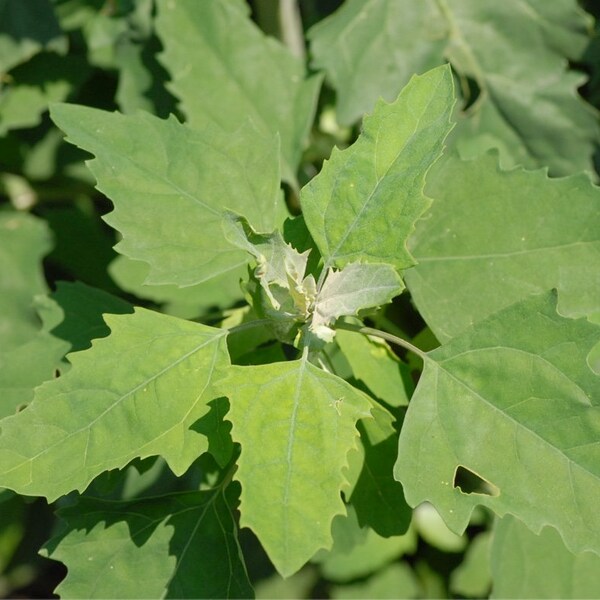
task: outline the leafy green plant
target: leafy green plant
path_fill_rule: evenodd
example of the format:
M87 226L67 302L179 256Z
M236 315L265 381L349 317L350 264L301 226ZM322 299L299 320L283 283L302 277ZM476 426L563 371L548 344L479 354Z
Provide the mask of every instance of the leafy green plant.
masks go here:
M316 24L308 31L313 69L253 23L242 0L95 2L91 0L37 1L26 9L16 0L0 0L8 22L0 39L0 66L6 74L6 107L0 102L0 126L10 132L0 156L21 148L2 180L9 204L0 209L0 391L0 564L6 593L31 581L38 566L17 556L25 546L29 496L45 518L42 555L67 567L55 592L62 597L439 597L444 596L593 597L600 585L599 448L600 440L600 193L588 173L598 139L597 114L574 90L583 79L565 63L582 57L591 18L570 0L552 4L522 0L492 7L473 1L351 0L325 19L316 2L300 4ZM55 72L31 63L78 61L73 78L56 87L40 83ZM284 2L275 7L282 38L302 25ZM114 97L89 103L85 89L95 89L112 76ZM41 30L31 11L50 15ZM359 134L348 129L366 111ZM405 36L388 35L382 26L404 30ZM266 10L253 4L257 21ZM84 156L93 180L80 167ZM17 35L23 22L31 37ZM512 51L515 63L498 59Z

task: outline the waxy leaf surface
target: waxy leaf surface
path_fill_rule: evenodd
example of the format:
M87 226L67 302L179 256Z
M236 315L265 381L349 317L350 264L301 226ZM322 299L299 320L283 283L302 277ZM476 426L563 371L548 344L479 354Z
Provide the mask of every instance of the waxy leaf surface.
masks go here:
M67 374L36 389L35 399L27 409L0 422L0 485L27 495L42 495L52 500L72 490L84 490L92 479L104 471L124 467L132 458L162 455L176 475L182 474L196 457L207 449L206 438L189 429L209 408L207 403L215 398L212 380L229 364L224 331L137 308L134 314L106 317L112 335L94 342L90 349L68 356L73 367Z
M354 261L387 262L402 270L415 263L405 245L416 221L431 202L423 194L426 173L442 151L444 140L451 128L450 118L454 102L452 75L448 67L440 67L410 81L392 104L380 102L372 115L365 118L361 135L351 147L342 151L335 149L319 174L301 190L301 203L306 224L328 267L341 267Z
M63 562L70 571L55 591L62 598L245 598L254 596L236 537L237 531L233 514L237 502L232 490L218 490L180 493L126 502L107 501L83 498L74 506L60 511L60 517L67 522L65 529L46 544L45 552L49 557Z
M227 133L213 123L205 123L200 131L194 131L179 123L172 117L165 121L147 114L122 115L74 105L55 105L51 113L54 120L67 134L67 140L94 154L96 158L88 164L98 182L98 189L113 201L115 209L104 219L124 236L115 248L122 254L150 265L146 283L188 286L209 280L225 273L239 271L246 261L243 253L224 240L221 227L221 214L226 207L245 215L262 230L272 230L282 218L284 208L280 207L277 144L275 136L266 137L247 122L234 133Z
M481 503L501 515L512 513L536 532L549 523L559 531L571 551L593 550L600 554L600 523L596 500L600 494L600 379L586 365L586 355L600 337L600 328L583 319L571 320L557 314L555 293L530 298L495 314L442 347L428 354L424 370L407 412L401 433L395 475L402 483L407 501L412 507L427 499L435 506L451 529L462 533L474 506ZM459 468L480 478L481 486L472 490L456 487L455 478Z
M258 537L278 571L285 576L291 575L310 559L317 550L331 545L331 522L336 514L344 514L345 508L339 492L346 481L342 471L347 464L347 453L358 444L357 420L369 416L370 399L341 379L314 366L305 359L290 362L248 367L231 367L225 380L218 385L222 394L229 396L231 408L226 418L233 422L232 437L242 448L235 477L242 483L241 506L241 525L250 527Z
M506 172L498 168L496 156L488 155L472 161L462 161L454 156L445 157L431 172L427 192L436 200L418 225L409 245L419 264L405 274L406 283L419 311L440 341L448 340L489 315L533 293L540 293L552 288L564 292L583 296L585 290L597 284L580 268L600 262L600 190L583 174L562 179L549 179L544 171L531 172L518 169Z
M218 123L224 130L235 131L250 118L256 127L268 137L279 134L281 142L282 172L284 178L292 184L296 183L296 172L312 121L321 80L319 76L306 79L304 64L278 42L262 33L249 17L247 5L235 0L204 0L200 2L164 2L159 4L156 26L164 47L161 60L171 75L172 81L170 88L181 101L181 109L192 128L203 129L207 123ZM255 226L259 223L246 214Z
M507 0L501 3L470 0L349 0L335 13L312 28L309 33L314 67L323 69L337 92L338 117L345 125L354 122L366 111L371 111L380 97L392 101L412 75L449 61L460 79L463 100L470 105L460 120L454 135L462 155L472 157L489 148L500 148L504 165L549 166L553 174L562 175L593 168L591 159L598 136L597 116L578 96L577 89L583 82L582 75L568 70L568 61L579 60L589 40L590 20L573 0ZM476 96L467 79L474 81L479 89Z

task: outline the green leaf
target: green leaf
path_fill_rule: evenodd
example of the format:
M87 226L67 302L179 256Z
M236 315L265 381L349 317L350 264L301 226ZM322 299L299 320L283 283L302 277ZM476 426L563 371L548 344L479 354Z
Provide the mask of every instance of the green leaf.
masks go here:
M92 479L106 470L124 467L132 458L162 455L176 475L182 474L196 457L207 449L206 438L189 429L208 409L208 402L216 397L211 381L229 364L225 343L226 332L137 308L134 314L106 317L112 333L109 337L95 341L89 350L69 355L72 367L67 374L36 389L35 399L29 407L17 415L3 420L0 426L0 485L28 495L42 495L52 500L72 490L84 490Z
M462 596L481 598L488 596L491 584L490 561L489 555L491 539L491 532L485 531L473 538L466 551L463 562L452 572L450 580L450 588L452 592L462 597ZM525 557L520 557L522 562Z
M596 264L600 255L600 193L584 174L561 179L549 179L544 171L529 172L519 169L507 172L498 169L496 156L488 155L473 161L463 161L453 156L443 159L428 178L427 192L436 199L427 214L419 223L409 245L419 264L405 274L406 283L419 311L440 341L446 341L495 312L534 293L557 287L561 293L575 290L577 294L591 285L585 274L573 272L568 281L560 276L564 268Z
M338 317L345 316L356 316L360 310L376 307L388 303L403 290L404 286L399 276L393 267L388 264L371 264L351 263L338 271L330 269L324 282L315 299L310 330L326 341L331 341L335 332L329 328Z
M393 407L407 406L414 387L408 366L399 360L386 343L374 337L369 337L340 329L336 333L336 341L351 366L354 376L365 384L376 397Z
M15 66L28 60L43 49L63 53L67 51L67 38L63 36L53 11L52 3L48 0L28 0L27 4L19 0L0 0L0 77Z
M331 545L330 524L335 515L345 513L340 491L345 482L343 470L347 463L347 454L358 442L357 420L369 416L370 400L359 391L334 375L320 370L303 358L295 361L248 367L235 366L230 368L226 379L218 385L221 392L229 397L232 406L227 418L233 423L232 438L242 446L236 477L242 484L241 507L241 525L249 527L255 532L278 571L284 576L289 576L307 562L318 549Z
M408 564L404 563L395 563L376 573L366 581L346 585L332 586L331 591L331 598L338 600L374 598L381 599L421 598L423 593L417 577Z
M149 263L150 268L146 283L190 286L239 269L245 262L243 255L223 239L220 221L223 209L229 208L245 215L263 229L270 230L281 220L277 147L275 138L262 135L248 123L232 134L226 133L214 124L206 123L201 131L193 131L171 118L166 122L144 113L126 116L81 106L57 104L51 108L52 119L68 134L68 140L97 156L89 165L98 182L98 189L114 201L115 210L104 219L124 236L115 249L131 258Z
M208 491L180 493L128 502L113 502L81 498L75 506L60 510L59 516L67 522L62 531L47 543L44 552L49 558L62 561L68 568L67 576L56 589L61 598L247 598L254 597L238 543L233 511L238 501L232 489Z
M380 98L390 102L395 99L402 88L415 73L423 73L440 64L445 42L443 36L434 34L445 32L436 3L427 0L416 2L392 0L347 0L334 14L316 24L308 32L313 68L324 70L330 83L337 92L336 115L340 123L349 126L365 114L371 112ZM429 35L421 37L426 30Z
M305 79L305 66L276 40L265 36L249 19L247 5L229 0L205 0L201 2L168 2L160 4L156 24L164 49L161 60L171 75L172 82L170 88L181 101L181 109L192 127L201 130L208 124L217 123L228 132L237 131L249 118L268 139L278 132L281 142L282 171L284 179L294 185L296 181L296 172L314 115L321 77L317 76ZM253 223L258 222L246 214Z
M573 0L546 2L535 0L507 0L501 3L483 3L478 0L425 0L419 3L408 0L354 0L345 3L338 11L309 31L314 68L323 68L337 93L339 118L342 123L352 123L366 111L371 111L379 97L392 101L412 75L449 61L460 79L464 103L467 107L452 138L463 156L470 158L490 148L500 148L503 165L550 166L552 174L561 175L593 168L591 157L598 139L597 115L576 93L584 81L581 74L566 69L567 61L578 61L589 41L590 19Z
M600 428L600 407L590 404L598 401L599 379L586 364L587 353L600 337L600 328L586 321L566 319L557 314L554 293L532 297L495 314L447 344L427 355L422 376L408 409L401 433L395 475L403 484L407 501L412 507L427 499L435 506L451 529L459 533L464 531L474 506L482 504L500 515L511 512L536 532L549 523L558 529L568 547L574 551L593 550L600 553L600 526L595 499L600 493L600 473L598 455ZM466 478L472 479L469 485L460 481Z
M335 149L319 174L301 190L301 202L305 221L328 267L335 266L339 268L353 261L387 262L402 270L415 262L406 247L406 240L414 228L414 223L427 208L429 201L423 194L425 175L434 161L440 156L444 140L451 128L450 120L454 99L452 76L448 67L441 67L419 77L414 77L392 104L379 103L372 116L365 118L361 137L349 148L340 152Z
M550 527L546 527L537 535L530 531L516 518L508 515L495 523L491 548L491 566L493 579L492 598L513 598L517 599L537 598L592 599L597 598L600 587L600 556L591 552L573 554L566 549L558 533Z

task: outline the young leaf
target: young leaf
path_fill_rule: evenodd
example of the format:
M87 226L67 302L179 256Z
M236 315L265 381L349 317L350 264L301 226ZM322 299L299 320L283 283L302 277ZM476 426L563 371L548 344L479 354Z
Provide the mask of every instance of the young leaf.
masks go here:
M225 492L221 489L173 494L126 502L118 502L81 498L76 505L59 511L60 517L66 521L66 527L46 544L44 553L51 558L62 562L68 567L68 574L55 591L62 598L248 598L253 596L238 542L233 512L237 503L237 496L229 487Z
M433 169L428 178L427 192L436 199L424 219L419 222L409 245L419 264L405 274L406 283L420 312L440 341L448 340L489 315L534 293L539 293L554 287L566 292L573 288L580 292L591 284L584 273L574 273L568 280L561 280L561 270L566 267L596 264L600 253L600 191L582 174L562 179L549 179L544 171L529 172L519 169L507 172L499 169L495 155L488 155L472 161L462 161L453 155L445 158Z
M493 582L491 598L562 598L567 599L596 598L600 589L600 556L591 552L575 554L568 551L560 537L554 529L546 527L537 536L520 522L509 514L495 523L490 551L490 558Z
M440 348L428 354L421 379L408 409L401 433L395 475L403 484L407 501L412 506L429 499L454 531L463 532L474 505L483 504L500 515L511 512L536 532L549 523L558 529L568 547L574 551L593 550L600 553L600 528L595 499L600 493L600 472L597 449L600 432L600 407L590 404L598 401L599 378L586 365L586 355L599 338L599 328L584 320L566 319L557 314L554 293L532 297L495 314Z
M317 368L303 358L295 361L250 367L231 366L226 377L219 385L220 392L230 398L231 408L227 418L233 423L232 438L242 446L236 477L242 485L241 506L241 525L250 527L258 537L278 571L288 577L309 560L318 549L331 546L331 522L336 514L343 514L345 509L339 493L346 479L342 472L347 463L347 454L357 444L356 420L369 416L370 399L340 378Z
M52 119L68 134L68 140L97 156L89 165L98 182L98 188L113 201L115 208L104 220L123 234L123 239L116 247L122 254L151 265L146 283L190 286L240 269L245 262L243 254L224 240L220 224L222 211L227 207L245 215L264 230L272 230L283 218L280 197L276 136L267 137L247 123L230 135L212 123L204 124L202 131L193 131L171 118L165 121L144 113L125 116L80 106L58 104L51 109Z
M182 474L196 457L207 449L206 438L191 430L192 425L209 410L208 403L216 397L211 381L229 365L224 331L137 308L134 314L107 317L106 321L112 332L109 337L95 341L89 350L69 355L73 367L67 374L36 389L35 399L27 409L0 422L0 485L28 495L42 495L52 500L72 490L84 490L92 479L106 470L124 467L132 458L162 455L176 475Z
M378 103L372 116L365 117L362 135L351 147L343 151L334 150L320 173L301 190L301 202L305 221L328 267L334 266L341 268L349 262L364 261L390 263L401 270L415 264L405 245L415 223L430 203L423 194L425 176L431 165L441 154L444 140L451 128L450 118L454 102L452 75L448 67L440 67L421 76L413 78L392 104Z
M165 2L160 4L156 21L157 30L165 49L160 59L171 75L172 81L170 88L181 101L181 108L191 126L201 130L208 124L217 123L226 131L236 131L249 118L265 136L272 138L275 133L280 135L283 178L292 184L296 184L296 172L313 117L321 81L320 75L305 80L305 67L301 62L275 40L264 35L249 19L247 6L236 0L204 0L200 2ZM252 223L259 223L245 212Z
M339 271L330 270L314 302L314 309L310 329L318 336L326 341L330 341L336 333L329 327L339 316L355 316L360 310L374 307L388 303L404 289L402 281L393 267L387 264L369 264L351 263Z

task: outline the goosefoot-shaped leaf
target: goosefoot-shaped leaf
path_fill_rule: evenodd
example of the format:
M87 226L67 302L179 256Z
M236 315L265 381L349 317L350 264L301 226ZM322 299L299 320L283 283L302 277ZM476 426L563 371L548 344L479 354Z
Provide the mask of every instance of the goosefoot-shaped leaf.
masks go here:
M181 108L191 126L201 130L208 123L218 123L225 131L235 131L249 118L268 138L276 134L280 135L283 177L292 184L296 184L296 172L312 122L321 81L320 75L305 80L305 65L277 41L266 36L249 18L249 10L245 3L229 0L204 0L200 2L164 2L159 4L156 28L164 47L160 59L171 75L172 82L169 87L181 101ZM259 223L244 212L254 224Z
M262 230L272 230L282 220L284 208L280 207L278 153L276 136L267 137L247 123L230 135L212 123L205 123L200 131L192 131L172 117L165 121L144 113L126 116L81 106L57 104L52 107L51 114L56 124L67 133L67 140L96 156L88 165L98 182L98 189L113 201L115 208L104 220L123 234L123 239L115 247L122 254L150 265L146 283L190 286L242 268L246 261L244 254L223 239L221 224L222 211L227 208L245 215Z
M428 176L427 192L436 200L418 225L409 245L419 264L405 274L406 283L419 311L440 341L444 342L486 317L534 293L540 293L552 288L567 292L573 288L578 294L592 284L586 273L573 271L568 279L561 278L561 272L567 267L597 264L600 256L600 191L582 174L562 179L549 179L545 171L500 170L492 153L473 161L462 161L455 156L444 157Z
M415 263L405 245L416 221L430 204L423 192L426 173L442 151L444 141L452 126L450 120L454 102L453 82L450 67L440 67L411 80L393 104L378 103L373 114L365 118L362 133L351 147L342 151L335 149L321 171L301 192L301 203L306 224L324 259L326 267L334 266L340 268L350 262L359 261L389 263L402 270Z
M249 598L253 595L237 539L237 530L232 512L236 508L238 484L227 489L181 493L126 502L118 502L81 498L75 506L60 510L59 515L66 523L66 528L46 544L44 554L65 564L69 573L54 591L63 598Z
M466 527L473 507L481 503L501 515L511 512L536 532L548 524L557 528L571 551L593 550L600 554L600 520L597 509L597 499L600 495L600 406L592 406L591 401L598 402L599 379L586 364L587 353L600 337L600 328L584 320L566 319L557 314L555 293L533 297L497 313L440 348L426 355L424 371L408 409L400 436L398 460L395 467L395 477L402 482L407 501L412 507L428 499L433 504L453 531L462 532ZM481 485L461 491L459 477L472 474Z
M364 394L341 379L314 366L304 358L290 362L248 367L232 366L225 381L219 383L220 392L230 398L231 408L227 418L233 423L232 437L242 448L235 477L242 483L241 506L241 525L249 527L255 532L278 571L284 576L291 575L310 559L318 549L331 546L331 522L336 514L344 514L345 508L339 492L346 480L342 472L347 463L347 454L358 442L357 420L369 416L370 400Z
M189 429L209 408L207 403L215 398L211 380L230 364L225 343L225 331L136 308L134 314L105 317L112 334L94 342L90 349L68 356L73 367L66 375L37 387L33 404L18 414L0 421L0 485L24 494L46 496L50 501L72 490L84 490L93 478L106 470L124 467L132 458L162 455L176 475L182 474L199 454L207 449L206 438Z

